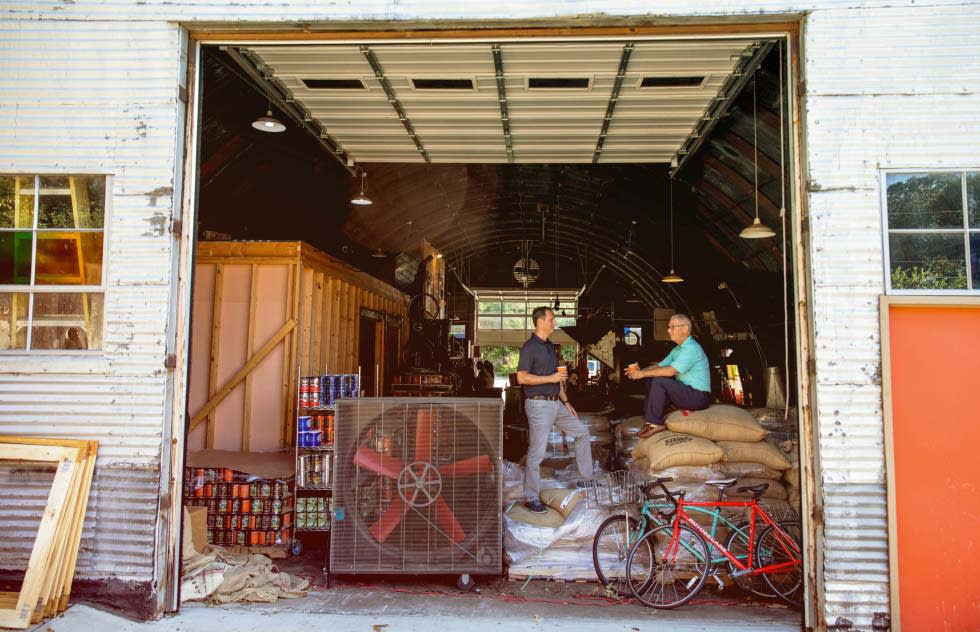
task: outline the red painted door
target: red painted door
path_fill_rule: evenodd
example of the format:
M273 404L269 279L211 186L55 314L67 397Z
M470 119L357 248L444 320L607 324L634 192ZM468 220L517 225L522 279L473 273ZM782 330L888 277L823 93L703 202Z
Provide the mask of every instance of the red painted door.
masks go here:
M980 629L980 467L980 308L948 307L907 307L891 305L889 314L895 502L897 529L900 618L903 632L945 630L954 631Z

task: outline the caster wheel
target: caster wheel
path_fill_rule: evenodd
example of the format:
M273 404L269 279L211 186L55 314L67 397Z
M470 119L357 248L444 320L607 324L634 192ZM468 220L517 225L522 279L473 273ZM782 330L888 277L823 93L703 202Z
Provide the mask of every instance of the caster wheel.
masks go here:
M291 542L289 549L289 553L294 556L298 556L302 553L303 549L303 545L300 540L296 539Z
M469 574L463 574L458 578L457 585L458 589L464 592L468 592L472 591L475 587L475 582Z

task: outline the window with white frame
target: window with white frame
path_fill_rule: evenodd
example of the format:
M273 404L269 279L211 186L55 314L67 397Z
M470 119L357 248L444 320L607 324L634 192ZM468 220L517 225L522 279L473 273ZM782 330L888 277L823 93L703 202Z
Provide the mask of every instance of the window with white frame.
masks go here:
M884 213L886 223L887 283L889 291L956 293L980 290L980 171L957 171L953 172L890 172L885 174Z
M83 175L0 175L0 351L98 350L102 347L105 282L104 278L106 177Z
M533 299L484 298L480 297L477 302L477 329L482 330L513 330L526 331L533 330L534 326L531 315L535 308L542 305L549 306L553 305L553 299L547 298L537 300ZM560 305L555 314L555 321L556 327L575 326L576 304L573 300Z

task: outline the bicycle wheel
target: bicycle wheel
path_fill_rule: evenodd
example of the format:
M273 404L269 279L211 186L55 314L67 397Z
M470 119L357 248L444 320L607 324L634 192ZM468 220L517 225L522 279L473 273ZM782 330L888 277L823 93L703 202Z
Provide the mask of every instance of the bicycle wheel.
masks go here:
M735 584L744 591L752 593L762 597L771 598L778 596L760 575L744 575L738 576L734 574L739 570L731 561L726 559L730 575ZM732 529L725 548L743 564L751 564L749 557L749 523L744 523Z
M707 545L699 534L686 524L680 524L677 540L673 539L673 525L658 526L645 534L631 550L627 561L626 572L630 587L635 597L646 606L662 609L675 608L687 602L697 594L705 583L711 562Z
M772 565L790 563L785 569L762 573L763 580L781 597L793 605L801 603L803 576L801 541L801 524L795 521L778 523L779 530L776 526L769 526L762 531L756 544L756 567L761 568ZM794 542L786 541L787 534Z
M637 541L641 535L638 520L621 514L612 516L604 521L597 530L593 540L592 553L596 576L601 584L612 589L621 595L629 595L630 591L626 577L626 563L631 545Z

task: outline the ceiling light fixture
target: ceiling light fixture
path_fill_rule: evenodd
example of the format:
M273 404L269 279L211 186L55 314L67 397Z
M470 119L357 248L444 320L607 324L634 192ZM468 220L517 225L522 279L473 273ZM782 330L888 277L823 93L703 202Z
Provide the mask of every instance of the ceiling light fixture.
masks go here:
M351 199L350 203L355 205L364 206L373 204L373 202L366 194L366 172L362 169L360 172L361 179L360 188L358 195Z
M683 277L675 273L674 264L674 245L673 222L672 187L673 178L668 177L668 200L669 214L670 250L671 266L670 273L660 280L664 283L668 283L673 284L680 283L684 281Z
M378 248L370 255L374 258L379 258L377 259L385 258L387 257L386 253L380 248Z
M759 209L758 161L757 118L756 79L753 79L753 143L754 165L754 191L755 215L753 223L742 230L739 235L742 239L752 239L769 238L775 236L775 232L770 227L760 222Z
M258 118L251 123L252 127L260 131L270 133L280 133L286 131L286 126L279 120L272 115L271 105L271 101L270 101L265 115Z

